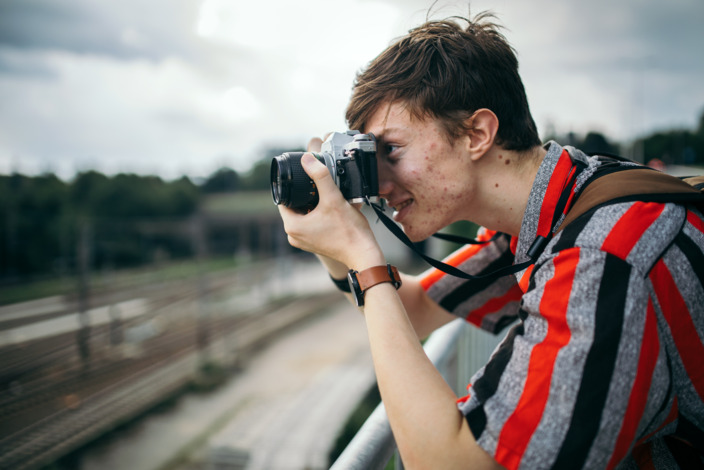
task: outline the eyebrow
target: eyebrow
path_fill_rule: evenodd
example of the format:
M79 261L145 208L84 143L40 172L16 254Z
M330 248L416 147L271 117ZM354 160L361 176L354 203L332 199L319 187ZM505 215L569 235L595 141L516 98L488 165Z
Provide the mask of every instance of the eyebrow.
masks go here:
M373 133L377 140L380 141L384 141L389 140L385 137L391 134L391 138L393 138L395 133L402 132L403 132L403 128L397 128L394 127L390 128L384 128L381 133Z

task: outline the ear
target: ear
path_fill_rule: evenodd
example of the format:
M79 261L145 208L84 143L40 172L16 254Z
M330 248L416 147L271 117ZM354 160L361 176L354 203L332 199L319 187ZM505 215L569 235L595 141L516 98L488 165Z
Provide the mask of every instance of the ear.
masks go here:
M492 148L494 144L499 125L499 120L492 110L481 108L474 113L468 120L467 124L468 144L468 149L472 160L478 160Z

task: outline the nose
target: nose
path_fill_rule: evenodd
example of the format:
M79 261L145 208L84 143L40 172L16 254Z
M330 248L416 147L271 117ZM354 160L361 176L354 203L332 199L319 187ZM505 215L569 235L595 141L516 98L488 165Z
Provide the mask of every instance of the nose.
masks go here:
M392 174L387 164L386 166L383 161L379 161L377 165L378 169L379 196L381 198L388 199L388 197L391 193L394 187L394 184L392 180Z

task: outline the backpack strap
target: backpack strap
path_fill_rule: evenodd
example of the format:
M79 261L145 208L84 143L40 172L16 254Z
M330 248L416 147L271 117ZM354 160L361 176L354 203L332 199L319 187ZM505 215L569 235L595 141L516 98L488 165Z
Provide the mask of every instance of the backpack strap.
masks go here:
M657 202L670 202L695 205L700 211L704 212L704 194L700 188L704 188L704 176L682 179L645 167L624 167L622 170L602 175L598 175L583 188L574 204L567 214L558 231L591 209L606 204L611 204L630 201Z
M700 176L688 177L681 179L685 182L692 186L701 191L704 191L704 175Z

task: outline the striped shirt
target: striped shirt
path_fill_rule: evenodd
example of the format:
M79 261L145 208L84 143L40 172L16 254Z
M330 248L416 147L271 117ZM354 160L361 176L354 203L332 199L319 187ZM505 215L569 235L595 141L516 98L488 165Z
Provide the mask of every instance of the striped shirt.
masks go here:
M420 280L423 287L440 306L493 333L514 324L487 364L474 375L468 396L457 402L479 444L506 468L662 468L689 467L688 458L700 459L692 449L704 450L704 218L697 210L670 203L627 202L595 207L556 233L535 263L522 272L493 281L459 279L433 269ZM553 141L536 176L518 238L503 236L488 244L463 247L445 261L468 272L480 274L529 259L526 254L533 240L559 226L565 214L557 213L565 196L574 194L602 163L576 150L568 152ZM479 235L488 240L494 233L484 230ZM585 168L576 177L575 164Z

